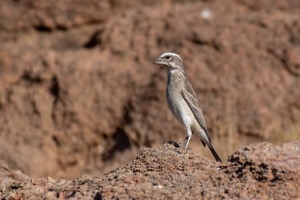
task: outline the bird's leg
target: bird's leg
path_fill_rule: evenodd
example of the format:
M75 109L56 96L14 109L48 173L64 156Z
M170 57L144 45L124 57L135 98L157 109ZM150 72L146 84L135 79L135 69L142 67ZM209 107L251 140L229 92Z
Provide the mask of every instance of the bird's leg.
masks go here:
M192 136L192 132L189 126L187 129L187 135L183 142L183 146L186 150L188 147L188 145L190 140Z

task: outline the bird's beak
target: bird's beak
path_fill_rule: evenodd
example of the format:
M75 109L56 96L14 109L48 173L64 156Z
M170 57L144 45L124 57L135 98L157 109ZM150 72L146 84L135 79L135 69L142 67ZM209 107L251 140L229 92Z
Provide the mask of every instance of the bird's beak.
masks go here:
M164 61L159 57L157 58L152 62L155 64L161 65L164 64Z

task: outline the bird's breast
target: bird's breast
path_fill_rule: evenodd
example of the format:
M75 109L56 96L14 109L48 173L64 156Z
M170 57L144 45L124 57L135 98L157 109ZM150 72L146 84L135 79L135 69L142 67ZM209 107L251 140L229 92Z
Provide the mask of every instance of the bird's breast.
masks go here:
M193 114L189 107L183 98L181 94L181 92L180 88L176 87L173 86L175 85L169 85L167 88L166 92L166 96L167 102L169 108L173 114L183 125L188 126L190 125L193 118Z

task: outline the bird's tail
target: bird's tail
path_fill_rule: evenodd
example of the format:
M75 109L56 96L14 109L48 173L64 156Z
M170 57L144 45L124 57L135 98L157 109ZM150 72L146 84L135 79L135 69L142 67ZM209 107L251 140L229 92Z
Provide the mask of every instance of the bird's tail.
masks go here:
M216 160L217 161L222 163L222 161L220 157L217 153L215 149L211 143L207 145L209 148L211 152Z

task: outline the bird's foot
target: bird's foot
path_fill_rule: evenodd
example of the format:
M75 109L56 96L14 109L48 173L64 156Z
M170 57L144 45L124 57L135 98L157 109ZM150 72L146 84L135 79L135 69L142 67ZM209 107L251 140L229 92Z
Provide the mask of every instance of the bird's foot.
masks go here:
M175 146L173 147L180 148L181 146L181 145L173 141L169 141L166 143L173 145Z

